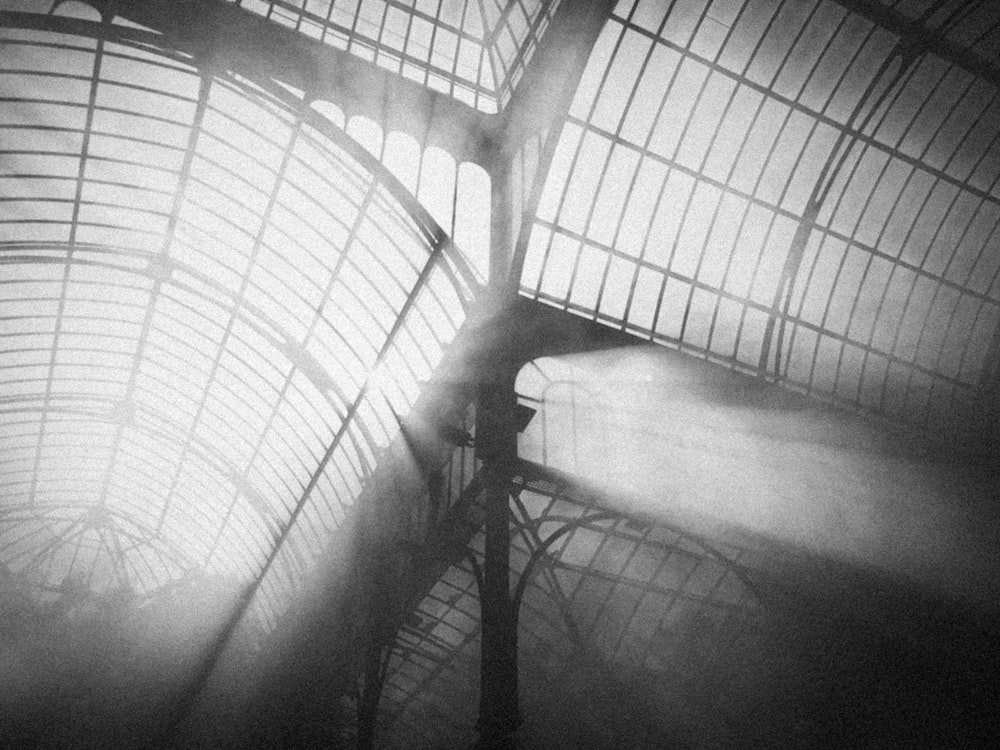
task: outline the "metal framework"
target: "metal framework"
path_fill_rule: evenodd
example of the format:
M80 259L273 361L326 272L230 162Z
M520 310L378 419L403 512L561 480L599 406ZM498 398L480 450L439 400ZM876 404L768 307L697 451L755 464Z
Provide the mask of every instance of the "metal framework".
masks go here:
M705 3L619 3L605 26L561 130L531 225L521 235L522 292L559 307L838 402L900 417L932 429L953 429L977 418L981 373L998 321L998 98L994 67L939 41L989 10L965 3L933 15L934 33L918 25L928 19L878 24L896 15L857 3L747 3L721 11ZM984 35L995 33L995 21L985 24Z
M538 684L566 678L580 662L595 658L608 665L602 680L621 686L625 675L638 664L648 665L650 679L669 681L679 666L667 648L672 623L700 622L707 642L715 642L715 653L690 654L690 659L724 659L726 650L748 647L749 625L764 602L747 577L773 554L760 541L742 537L720 542L720 550L685 532L657 523L647 523L602 511L603 500L584 494L567 479L523 462L515 473L511 503L511 575L517 582L522 676L527 678L529 703L538 700ZM467 742L476 707L468 698L475 693L480 643L478 593L473 566L467 559L451 565L422 600L400 635L387 674L380 737L387 746L433 747ZM471 529L479 527L486 512L484 494L469 510L464 523ZM486 534L481 530L471 536L468 548L483 560ZM693 661L684 667L695 678L701 669ZM725 695L717 695L718 708L724 712ZM671 648L684 649L684 643L671 641ZM682 703L670 708L684 711Z
M417 3L388 1L355 3L327 0L299 5L279 0L227 0L247 10L338 49L344 49L354 55L488 113L497 113L509 100L559 4L559 0L516 0L504 3L497 0L469 3L451 3L438 0Z
M518 459L515 380L519 368L536 357L650 341L865 414L894 420L932 439L996 448L1000 325L1000 14L990 2L823 0L586 0L306 0L8 1L0 12L0 382L0 562L44 601L64 595L69 582L154 596L195 570L235 581L241 593L165 728L168 742L193 710L234 628L252 616L269 632L287 629L306 583L328 575L330 550L357 544L378 551L348 563L358 582L388 592L383 601L345 585L327 596L323 659L339 647L358 746L458 746L478 730L480 747L508 747L521 722L519 691L544 702L546 686L585 674L621 692L625 673L640 670L677 716L726 711L725 695L697 685L705 664L751 645L764 600L757 577L774 551L755 538L702 540L683 528L614 513L567 478ZM462 417L411 428L443 403Z
M194 566L258 583L278 563L264 592L265 616L273 619L298 567L319 553L397 428L389 405L405 413L460 324L476 283L471 269L430 215L388 170L332 123L273 83L266 89L209 61L160 50L154 35L112 24L56 18L46 21L24 13L7 20L5 125L4 262L6 471L3 533L6 561L52 585L78 570L98 585L151 591Z

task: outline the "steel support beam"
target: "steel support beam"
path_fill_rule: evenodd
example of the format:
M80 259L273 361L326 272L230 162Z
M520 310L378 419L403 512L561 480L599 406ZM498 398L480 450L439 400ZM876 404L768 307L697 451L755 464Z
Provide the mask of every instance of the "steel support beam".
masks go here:
M388 663L392 650L393 643L391 639L387 645L379 641L370 643L366 653L363 676L364 682L358 696L357 715L357 730L356 747L360 750L372 750L375 746L378 708L387 671Z
M565 118L593 47L615 5L614 0L575 0L562 2L554 16L511 99L501 116L503 145L509 159L526 137L544 131Z
M611 0L580 0L580 2L565 2L560 6L550 27L522 82L503 115L502 144L493 148L503 154L504 164L510 165L524 142L532 136L545 134L534 174L528 178L529 188L523 198L523 217L519 217L509 241L511 245L507 274L509 294L517 294L532 224L556 147L575 94L594 46L607 22L614 4Z
M518 700L517 620L510 588L510 489L516 466L516 395L514 391L515 368L502 367L495 378L480 384L477 402L477 457L481 460L486 509L483 578L480 594L481 624L480 705L477 727L480 737L478 748L514 748L514 734L521 722Z

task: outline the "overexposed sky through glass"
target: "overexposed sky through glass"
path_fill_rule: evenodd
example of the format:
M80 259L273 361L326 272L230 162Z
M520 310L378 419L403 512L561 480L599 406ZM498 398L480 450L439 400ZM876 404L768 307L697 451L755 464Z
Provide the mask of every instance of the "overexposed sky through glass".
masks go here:
M522 292L550 304L744 371L783 381L796 389L933 428L974 417L977 385L1000 314L1000 158L1000 101L994 84L930 53L904 64L897 37L871 20L829 3L773 4L639 1L618 3L597 41L558 137L525 252Z
M424 219L414 218L404 201L422 200L446 234L457 234L475 248L466 264L485 274L489 240L489 182L483 173L399 134L376 132L369 121L346 128L394 174L390 188L379 184L379 165L336 132L345 123L334 107L317 104L334 122L237 76L207 76L179 57L66 34L7 30L0 80L2 191L0 310L4 328L4 466L0 548L12 569L33 566L50 586L79 571L97 588L126 585L149 591L194 568L250 581L295 511L297 528L285 543L296 549L276 563L262 593L273 612L287 599L287 571L318 554L398 427L387 405L404 415L464 317L465 303L477 280L444 269L457 249L435 250ZM63 514L26 528L14 508Z

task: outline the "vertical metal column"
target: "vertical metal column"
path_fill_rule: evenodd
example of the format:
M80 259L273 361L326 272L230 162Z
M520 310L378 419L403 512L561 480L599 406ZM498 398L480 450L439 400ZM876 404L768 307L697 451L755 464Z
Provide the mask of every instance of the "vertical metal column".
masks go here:
M485 556L481 594L481 666L480 709L477 727L480 737L477 748L514 748L513 734L521 722L518 702L517 624L510 586L509 551L509 493L516 457L516 400L513 368L502 368L495 381L480 384L477 414L477 453L482 462L481 475L484 479L486 507L485 534Z
M360 750L370 750L375 747L375 739L380 698L384 682L388 656L381 641L377 640L369 644L365 657L364 683L358 699L357 712L357 738L356 747Z

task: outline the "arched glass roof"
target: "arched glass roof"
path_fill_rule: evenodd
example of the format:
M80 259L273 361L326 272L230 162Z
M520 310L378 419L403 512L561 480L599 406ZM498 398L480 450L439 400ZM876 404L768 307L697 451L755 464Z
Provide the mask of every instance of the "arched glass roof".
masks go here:
M510 98L555 11L560 0L486 0L479 2L461 2L457 0L312 0L297 3L278 0L228 0L249 11L359 57L443 93L489 114L499 111Z
M147 593L151 618L197 589L245 598L210 622L192 612L210 638L175 713L191 714L251 598L277 659L260 659L267 704L285 712L277 726L332 741L344 707L378 712L379 740L390 746L455 746L472 741L480 651L479 596L489 438L476 445L476 403L488 435L492 378L514 361L651 340L723 367L657 349L656 356L684 364L654 383L686 410L619 388L607 399L540 358L522 371L518 419L532 410L510 478L510 565L514 580L534 560L519 620L525 712L539 746L581 746L592 729L617 748L633 716L653 748L686 720L709 745L742 736L755 705L729 699L762 686L755 668L722 669L761 650L768 603L757 588L808 561L761 537L821 516L839 531L855 525L885 555L947 537L926 559L949 570L945 581L982 576L956 593L989 589L988 513L977 535L952 520L989 494L985 479L909 493L955 474L919 466L905 482L881 478L921 465L866 455L862 472L807 445L820 432L854 455L881 444L839 408L808 424L808 400L722 368L931 429L996 416L1000 341L1000 67L994 4L953 0L201 0L189 2L8 0L0 14L0 583L62 617L84 584L109 601ZM712 541L698 538L673 493L703 505L739 507ZM518 298L503 275L513 267L522 294L592 322ZM642 368L616 348L605 355L640 380ZM311 595L277 628L295 593L308 586ZM873 516L853 492L895 507ZM629 480L655 464L641 498ZM776 466L793 454L789 472L809 480L785 482ZM777 733L800 727L794 701ZM783 652L784 629L770 627L770 647ZM792 503L806 512L773 520Z
M562 308L808 392L932 427L974 418L985 365L1000 316L1000 94L987 62L964 65L962 53L984 54L997 26L985 4L973 13L966 4L898 3L898 14L875 13L866 3L678 0L663 2L619 2L603 28L562 128L529 233L523 233L523 293ZM967 47L947 56L930 51L959 43ZM885 22L899 17L916 19L909 25ZM980 37L969 26L981 15Z
M318 554L398 427L390 408L404 415L461 322L474 283L471 271L441 229L403 186L362 148L300 100L268 82L255 83L212 63L159 49L151 35L111 40L97 23L80 22L73 33L5 27L0 92L0 242L3 393L0 397L3 501L0 511L0 558L10 569L30 571L39 586L57 586L69 576L86 578L95 589L125 587L147 592L194 568L249 581L268 570L261 597L272 614L293 586L294 572Z

